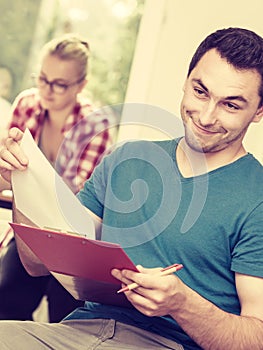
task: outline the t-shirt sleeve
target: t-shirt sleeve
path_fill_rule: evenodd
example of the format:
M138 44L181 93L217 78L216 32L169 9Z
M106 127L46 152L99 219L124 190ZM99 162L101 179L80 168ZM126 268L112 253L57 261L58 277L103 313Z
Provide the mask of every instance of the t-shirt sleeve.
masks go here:
M245 222L240 233L240 237L233 251L231 269L236 272L250 275L259 277L263 277L263 203L260 203L250 214L245 221Z

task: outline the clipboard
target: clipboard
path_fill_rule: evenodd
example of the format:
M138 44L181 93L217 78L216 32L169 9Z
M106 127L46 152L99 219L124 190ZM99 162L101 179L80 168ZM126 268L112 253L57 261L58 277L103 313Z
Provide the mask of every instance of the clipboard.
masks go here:
M133 307L123 293L117 293L121 286L120 281L114 278L110 273L113 268L124 269L129 269L134 271L138 271L134 264L119 244L85 238L85 236L35 227L22 224L9 223L15 232L42 262L50 272L64 287L75 299L127 307Z

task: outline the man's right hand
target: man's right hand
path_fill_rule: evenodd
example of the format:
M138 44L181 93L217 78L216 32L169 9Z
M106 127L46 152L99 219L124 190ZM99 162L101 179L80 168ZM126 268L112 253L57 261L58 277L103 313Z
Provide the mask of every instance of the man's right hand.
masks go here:
M11 171L14 170L21 170L21 171L26 169L28 164L28 159L22 150L19 144L23 136L23 132L17 128L11 128L9 131L8 136L0 150L0 174L7 182L11 183Z

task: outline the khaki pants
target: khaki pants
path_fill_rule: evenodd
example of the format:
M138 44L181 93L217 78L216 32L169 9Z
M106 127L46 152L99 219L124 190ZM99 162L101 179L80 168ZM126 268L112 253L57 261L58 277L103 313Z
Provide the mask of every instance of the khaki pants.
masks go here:
M58 350L85 350L99 350L106 349L111 350L120 349L124 350L159 349L164 349L183 350L182 346L170 340L150 332L131 326L120 323L114 320L98 319L92 320L70 320L59 323L40 323L28 321L0 321L0 350L45 350L49 349Z

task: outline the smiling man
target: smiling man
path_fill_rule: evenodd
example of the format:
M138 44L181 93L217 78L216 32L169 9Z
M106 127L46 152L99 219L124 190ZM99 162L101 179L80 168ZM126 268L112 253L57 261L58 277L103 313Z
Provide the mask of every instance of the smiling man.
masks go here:
M101 162L78 195L82 204L95 214L101 222L101 239L120 243L137 266L140 272L112 269L112 275L122 282L122 287L135 282L139 287L124 292L133 308L99 304L86 301L85 307L75 311L59 324L46 325L29 322L24 323L0 322L0 341L1 349L17 348L18 343L20 349L109 349L246 350L262 350L263 326L263 167L243 146L243 139L249 125L263 118L263 39L252 31L240 28L227 28L212 33L201 43L193 57L184 87L184 94L181 105L181 113L185 128L185 136L174 140L129 142L119 147ZM0 170L3 177L10 182L10 172L15 169L24 169L27 164L21 155L19 145L20 136L12 129L5 146L0 153ZM31 275L43 274L43 266L20 244L20 256ZM179 262L185 267L171 276L162 276L159 269ZM14 211L15 216L19 222L23 219Z
M261 88L261 78L256 69L252 70L242 69L233 67L216 49L212 49L206 53L190 73L184 87L184 95L181 107L181 114L185 125L186 135L186 141L192 148L206 153L222 151L220 155L227 153L227 159L232 156L238 157L247 153L242 145L242 141L245 134L250 123L260 121L262 116L261 100L259 93ZM252 80L255 84L250 84Z

